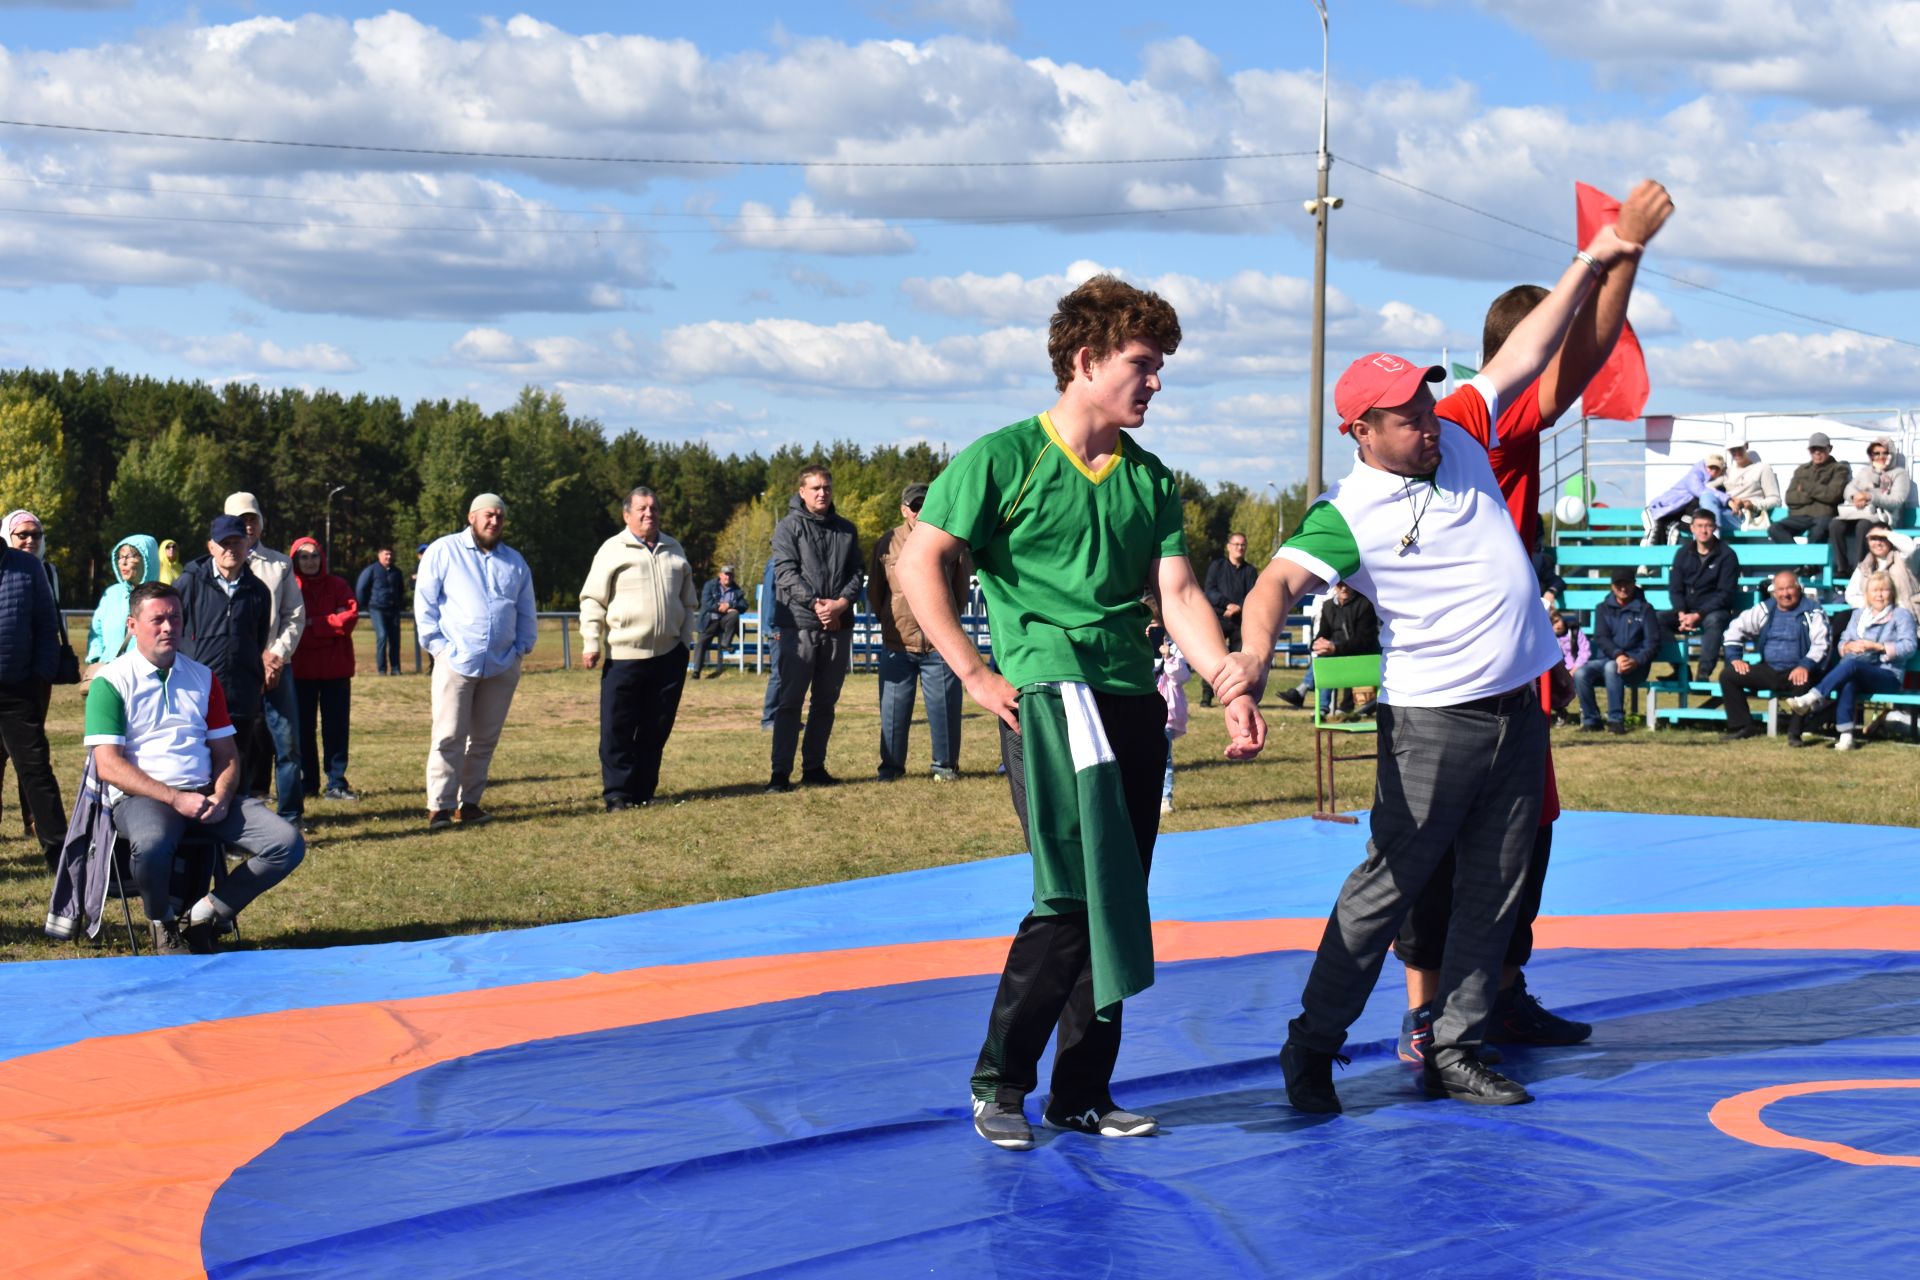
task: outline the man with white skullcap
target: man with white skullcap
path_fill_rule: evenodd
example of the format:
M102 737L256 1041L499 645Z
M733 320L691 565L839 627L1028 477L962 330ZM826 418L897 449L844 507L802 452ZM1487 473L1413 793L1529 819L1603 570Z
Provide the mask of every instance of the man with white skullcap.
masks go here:
M504 502L496 493L482 493L470 502L466 530L439 538L423 553L417 572L414 611L419 642L435 659L432 681L432 741L426 767L429 832L443 830L457 822L475 826L490 819L479 803L486 787L489 767L519 679L522 657L533 648L536 636L535 596L526 560L503 542Z

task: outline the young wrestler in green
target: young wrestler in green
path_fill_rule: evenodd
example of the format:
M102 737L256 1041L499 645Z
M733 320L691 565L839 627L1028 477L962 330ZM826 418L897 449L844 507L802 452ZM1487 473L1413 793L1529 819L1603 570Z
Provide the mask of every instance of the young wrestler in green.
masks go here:
M1236 759L1258 753L1266 734L1241 667L1230 663L1217 620L1186 560L1181 497L1170 471L1125 431L1142 425L1163 364L1181 340L1177 316L1163 298L1101 275L1059 300L1048 342L1060 395L1053 409L985 436L958 455L931 488L898 569L915 617L973 698L1017 735L1008 770L1035 864L1034 903L1012 944L972 1082L974 1126L992 1144L1014 1150L1032 1146L1023 1098L1037 1085L1037 1062L1057 1024L1058 1046L1045 1120L1048 1126L1113 1137L1150 1135L1157 1122L1117 1107L1109 1090L1120 1041L1121 1001L1152 983L1152 943L1145 885L1158 825L1159 787L1165 761L1165 705L1155 687L1142 592L1158 592L1168 632L1222 698ZM989 606L998 674L990 670L960 627L941 569L964 546L970 549Z

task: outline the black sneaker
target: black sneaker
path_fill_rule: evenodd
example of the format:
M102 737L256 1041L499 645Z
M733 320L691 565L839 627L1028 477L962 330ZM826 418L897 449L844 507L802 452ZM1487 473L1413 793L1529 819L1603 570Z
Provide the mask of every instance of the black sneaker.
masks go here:
M1319 1052L1290 1039L1283 1047L1279 1056L1289 1102L1297 1110L1312 1114L1339 1114L1342 1107L1332 1083L1332 1065L1337 1061L1343 1066L1350 1065L1351 1059L1341 1054Z
M1430 1058L1423 1067L1423 1087L1428 1095L1435 1098L1448 1098L1478 1105L1516 1105L1534 1100L1522 1085L1492 1070L1468 1052L1443 1067Z
M1276 699L1296 709L1304 709L1304 697L1297 688L1290 688L1281 691L1276 695Z
M838 780L823 767L802 769L800 780L801 785L811 787L829 787L837 785Z
M1624 735L1628 732L1625 724L1621 722L1614 722L1610 721L1607 725L1607 733L1615 735Z
M328 787L321 794L324 799L336 801L358 801L360 797L348 787L343 786L339 787Z
M427 822L427 829L430 834L448 829L453 825L453 815L451 810L431 810Z
M1789 734L1787 745L1791 748L1804 748L1809 745L1801 735L1795 734Z
M454 820L465 826L481 826L493 821L493 816L476 803L462 803L454 814Z
M974 1098L971 1105L976 1132L995 1146L1009 1150L1027 1150L1033 1146L1032 1130L1024 1114L1021 1101L985 1100Z
M776 774L771 776L769 781L763 789L763 794L785 794L793 791L793 785L786 774Z
M1043 1124L1048 1128L1110 1138L1150 1136L1158 1131L1157 1120L1152 1117L1129 1112L1108 1102L1105 1107L1090 1107L1074 1112L1055 1110L1051 1098L1043 1113Z
M1593 1025L1562 1017L1545 1008L1527 989L1524 975L1520 975L1512 987L1497 996L1486 1030L1486 1038L1493 1041L1548 1046L1568 1046L1585 1042L1592 1035Z
M200 955L208 955L216 952L215 939L221 930L217 917L201 922L195 922L190 916L180 931L191 954Z
M1746 725L1729 729L1723 732L1722 737L1724 741L1735 741L1758 736L1764 733L1764 727L1757 723L1751 723Z
M1603 727L1601 723L1597 722L1582 722L1578 728L1578 732L1587 733L1598 733L1603 732Z

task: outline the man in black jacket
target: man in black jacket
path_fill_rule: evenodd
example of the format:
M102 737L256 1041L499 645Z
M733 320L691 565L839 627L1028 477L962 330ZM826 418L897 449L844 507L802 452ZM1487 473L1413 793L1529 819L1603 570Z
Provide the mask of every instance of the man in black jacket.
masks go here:
M1669 591L1672 608L1658 615L1663 626L1683 643L1696 636L1700 639L1700 656L1692 680L1709 681L1721 657L1722 639L1737 602L1739 562L1733 548L1717 537L1718 522L1712 510L1697 507L1690 516L1692 542L1677 548L1669 579ZM1685 679L1684 664L1674 675Z
M173 585L181 596L180 652L212 669L224 691L239 753L241 795L251 795L264 789L266 763L272 759L271 742L265 740L264 702L265 676L263 656L271 630L274 602L268 588L247 566L250 539L245 525L239 517L223 515L211 522L207 555L190 562Z
M1791 543L1799 533L1807 533L1807 544L1819 547L1828 544L1829 524L1837 513L1852 473L1847 465L1833 458L1830 438L1823 432L1813 432L1808 443L1809 461L1795 470L1783 499L1789 513L1784 519L1773 521L1769 527L1769 541L1780 544ZM1827 552L1817 558L1824 564Z
M862 590L862 561L856 528L834 511L831 471L817 464L803 470L787 516L775 528L772 545L777 594L793 615L794 625L782 632L779 650L781 695L772 732L771 773L766 792L788 792L795 751L799 747L803 785L826 786L836 782L824 765L837 702L850 663L854 606ZM811 701L805 720L805 740L801 743L802 707L811 689Z
M58 639L62 623L43 564L32 551L0 544L0 742L19 773L23 803L33 820L33 828L50 870L56 867L66 832L66 813L52 768L45 724L49 693L55 674Z
M1216 558L1207 569L1203 593L1217 615L1230 652L1238 647L1241 633L1241 612L1247 595L1258 578L1258 569L1246 561L1247 539L1243 533L1233 532L1226 538L1224 558ZM1212 688L1203 678L1201 686L1203 707L1212 705Z
M1606 731L1624 735L1625 687L1644 683L1661 635L1658 619L1639 589L1632 568L1613 572L1610 598L1602 602L1595 613L1591 634L1593 658L1573 675L1582 713L1581 732L1599 732L1602 727L1594 686L1603 680L1608 693L1609 704Z
M1320 613L1316 637L1311 646L1314 656L1351 656L1381 653L1378 615L1371 603L1344 581L1335 586L1332 598L1323 605ZM1345 718L1345 708L1331 705L1337 691L1328 690L1320 694L1327 719L1337 722ZM1370 717L1376 710L1371 691L1366 691L1368 700L1357 709L1356 714Z
M409 605L405 574L394 564L392 547L383 545L376 550L376 561L368 565L358 577L355 592L360 609L372 619L378 673L384 675L401 675L399 635L401 614Z

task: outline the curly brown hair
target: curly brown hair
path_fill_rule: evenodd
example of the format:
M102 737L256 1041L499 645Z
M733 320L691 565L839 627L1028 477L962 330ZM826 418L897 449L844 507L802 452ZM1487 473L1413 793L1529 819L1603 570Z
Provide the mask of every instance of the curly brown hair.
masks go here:
M1164 357L1174 354L1183 335L1173 306L1157 294L1136 287L1108 274L1094 276L1059 300L1049 326L1048 348L1059 391L1064 391L1073 380L1075 352L1087 347L1096 362L1108 357L1136 338L1155 345Z

